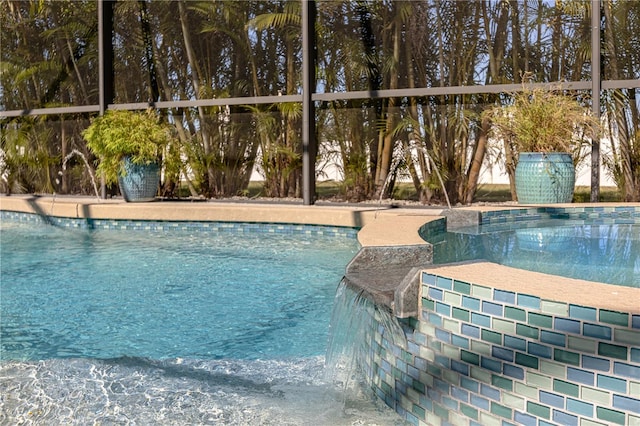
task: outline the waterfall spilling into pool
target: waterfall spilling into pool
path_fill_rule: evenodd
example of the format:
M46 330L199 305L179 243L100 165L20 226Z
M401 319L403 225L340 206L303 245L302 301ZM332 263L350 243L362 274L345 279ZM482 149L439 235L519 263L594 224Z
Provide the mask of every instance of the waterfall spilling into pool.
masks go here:
M0 229L2 277L0 379L0 424L60 424L103 423L260 425L265 424L294 425L403 424L397 415L358 386L336 386L334 376L328 375L325 361L331 313L337 286L345 266L358 249L354 231L337 228L259 224L140 222L95 221L90 229L69 229L28 218L29 223L11 220L4 213Z
M375 353L371 346L371 342L385 340L390 342L397 348L406 348L406 337L399 319L383 306L378 306L351 287L348 278L343 278L336 295L331 321L329 342L326 358L328 379L351 393L365 387L375 381L374 377L379 376L379 369L389 369L382 362L379 353ZM378 395L381 400L385 400L384 395Z

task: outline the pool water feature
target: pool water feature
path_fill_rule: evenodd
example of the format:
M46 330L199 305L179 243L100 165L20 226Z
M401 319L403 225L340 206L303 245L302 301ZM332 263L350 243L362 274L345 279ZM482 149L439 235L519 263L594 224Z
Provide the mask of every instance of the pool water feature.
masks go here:
M166 223L134 223L135 231L102 230L94 222L92 230L73 229L3 220L0 238L2 246L1 354L0 377L4 397L0 400L0 423L39 422L147 422L155 424L195 423L214 424L401 424L399 417L358 386L336 388L324 368L330 316L337 285L348 261L357 250L356 238L334 235L321 227L302 227L290 236L292 227L231 224L185 226L192 231L174 230Z
M636 224L640 222L640 209L634 205L595 206L468 210L420 226L419 235L434 245L433 258L441 264L420 266L420 301L418 314L401 320L406 340L401 344L384 337L390 332L384 321L369 313L372 324L359 363L368 374L368 381L377 394L412 424L506 425L571 425L640 424L640 291L627 279L628 270L615 278L624 286L565 277L564 270L555 275L499 264L499 256L487 261L490 251L500 252L508 259L516 249L533 257L545 252L548 258L569 260L572 251L588 249L594 259L602 257L614 267L608 273L616 272L618 256L633 271L638 261ZM444 237L444 225L456 221L456 233ZM576 241L575 236L597 233L606 238L589 238L587 242ZM461 225L475 222L483 225L462 229ZM547 266L539 258L532 266ZM480 235L493 230L499 235ZM577 268L586 267L588 262L582 261Z

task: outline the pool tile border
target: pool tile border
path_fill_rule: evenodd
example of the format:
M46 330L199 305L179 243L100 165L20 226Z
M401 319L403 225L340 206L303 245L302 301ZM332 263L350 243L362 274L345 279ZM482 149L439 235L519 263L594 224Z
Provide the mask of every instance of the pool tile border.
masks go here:
M513 223L532 220L555 219L574 220L578 221L589 220L598 224L640 223L640 209L634 206L585 206L563 207L528 207L489 211L482 212L481 217L481 225Z
M0 214L0 220L39 224L47 224L66 229L95 230L118 230L164 232L201 232L249 233L326 236L357 239L358 228L318 225L283 224L248 222L198 221L147 221L141 220L74 218L47 216L43 216L35 214L2 210Z

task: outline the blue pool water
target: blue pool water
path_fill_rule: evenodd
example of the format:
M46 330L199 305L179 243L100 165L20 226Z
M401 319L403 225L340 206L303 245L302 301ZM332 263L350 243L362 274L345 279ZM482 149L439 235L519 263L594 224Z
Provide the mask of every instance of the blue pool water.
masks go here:
M359 248L354 238L317 235L293 235L257 232L173 232L68 230L50 226L3 221L0 230L1 268L0 383L5 397L0 398L0 425L31 421L42 424L125 423L158 424L395 424L398 416L360 389L337 389L325 375L324 364L331 311L337 287L346 265Z
M606 224L583 221L575 221L556 219L487 225L476 227L462 228L428 239L436 244L434 250L434 263L444 263L467 260L484 259L497 263L522 269L580 279L623 286L640 287L640 224L626 223L610 223Z
M255 233L205 233L122 231L69 231L47 226L16 225L2 227L2 358L32 360L75 357L104 358L123 356L142 356L157 359L180 357L212 359L248 359L322 355L326 349L329 318L336 287L347 263L357 251L357 241L345 238Z

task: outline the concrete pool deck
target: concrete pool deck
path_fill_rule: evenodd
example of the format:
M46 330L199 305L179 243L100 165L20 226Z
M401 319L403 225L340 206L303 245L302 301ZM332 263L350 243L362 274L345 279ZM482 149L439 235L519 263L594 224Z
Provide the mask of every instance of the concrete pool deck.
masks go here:
M417 246L426 244L419 233L421 227L446 215L446 208L432 207L395 207L382 204L343 205L339 203L309 206L291 203L228 201L160 201L148 203L128 203L120 199L98 200L94 197L13 195L0 197L0 210L12 211L68 218L174 221L218 221L321 225L359 228L358 241L362 247L388 247ZM461 280L468 280L472 274L476 283L509 291L524 290L544 299L600 306L604 308L640 313L640 289L603 284L521 270L488 262L469 262L458 265L431 265L431 269L437 269ZM510 204L505 206L495 205L462 207L452 210L469 213L519 209L527 206ZM576 208L595 205L591 204L568 204L553 206ZM598 207L609 207L621 205L612 203L598 203ZM640 208L640 203L625 203L624 206Z

